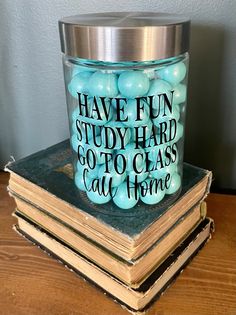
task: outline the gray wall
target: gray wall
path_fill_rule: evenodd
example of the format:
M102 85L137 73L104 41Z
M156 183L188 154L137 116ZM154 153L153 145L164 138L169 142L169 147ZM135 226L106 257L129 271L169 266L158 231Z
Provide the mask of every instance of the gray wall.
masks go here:
M2 167L9 159L10 154L17 159L62 140L68 137L68 129L57 22L60 17L80 13L107 11L122 11L126 10L174 12L189 15L192 20L192 34L189 89L185 154L186 160L214 171L216 186L236 189L236 60L236 0L161 0L137 1L95 0L91 1L61 0L54 1L46 0L0 0L0 161Z

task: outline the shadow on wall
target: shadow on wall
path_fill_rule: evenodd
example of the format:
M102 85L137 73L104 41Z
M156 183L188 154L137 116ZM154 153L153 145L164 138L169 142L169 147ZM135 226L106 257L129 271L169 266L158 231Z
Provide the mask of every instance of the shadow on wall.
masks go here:
M227 146L223 133L224 127L222 118L225 110L230 110L230 102L222 94L222 80L224 53L224 29L217 26L211 27L200 25L192 25L190 57L189 87L185 145L185 160L213 171L213 188L228 188L223 186L221 180L224 176L229 179L232 175L233 165L233 148Z

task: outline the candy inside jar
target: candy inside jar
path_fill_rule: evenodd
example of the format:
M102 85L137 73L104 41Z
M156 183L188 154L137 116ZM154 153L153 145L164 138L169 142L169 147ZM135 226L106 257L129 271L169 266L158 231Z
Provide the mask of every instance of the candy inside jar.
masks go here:
M97 60L90 58L83 58L90 48L97 44L86 42L85 47L78 46L75 52L76 43L68 43L68 34L61 31L62 39L64 70L70 129L70 139L74 162L74 180L78 190L86 194L89 201L98 205L112 203L115 207L126 210L131 209L139 211L141 207L156 209L171 202L178 197L182 187L183 147L185 112L187 89L188 55L186 45L179 44L174 53L167 48L172 46L167 42L174 39L167 32L166 39L166 51L162 57L163 49L150 56L140 56L131 49L128 57L129 46L126 53L117 53L120 49L117 44L110 42L114 55L107 53L108 45L106 40L102 49L96 51ZM73 23L66 20L61 22L61 26L80 31L84 28L89 28L88 16L84 19L80 16L73 18ZM162 32L159 24L168 25L169 19L164 16L151 16L158 25L152 25L156 32ZM116 18L116 25L124 27L122 35L130 29L125 23L138 23L135 18L128 18L129 22L122 21L120 12ZM110 27L99 17L96 23L105 30ZM189 23L183 20L182 27L187 30ZM100 55L103 49L103 58L99 61ZM144 26L135 26L139 30Z

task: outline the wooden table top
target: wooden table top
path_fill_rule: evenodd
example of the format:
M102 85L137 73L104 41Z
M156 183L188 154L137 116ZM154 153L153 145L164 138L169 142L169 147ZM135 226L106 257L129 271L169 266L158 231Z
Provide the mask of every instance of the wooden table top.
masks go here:
M13 198L9 198L6 188L8 180L8 174L0 171L0 315L113 315L126 315L130 314L96 288L89 284L59 263L21 237L11 229L16 220L11 215L15 206ZM210 194L207 199L208 209L208 215L215 220L216 230L212 240L205 246L162 297L154 304L146 314L153 315L236 315L236 196L215 194Z

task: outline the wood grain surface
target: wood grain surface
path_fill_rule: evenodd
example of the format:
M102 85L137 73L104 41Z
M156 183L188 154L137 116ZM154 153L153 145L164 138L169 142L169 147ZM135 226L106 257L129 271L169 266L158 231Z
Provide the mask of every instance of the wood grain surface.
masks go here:
M12 229L15 220L11 215L15 207L14 200L8 196L6 189L8 174L1 172L0 177L0 315L7 315L128 315L129 313L112 300L108 298L99 290L88 283L56 261L15 233ZM216 231L212 240L206 245L198 255L165 293L151 308L146 314L151 315L236 315L236 196L214 194L210 194L207 200L208 206L208 215L215 219Z

